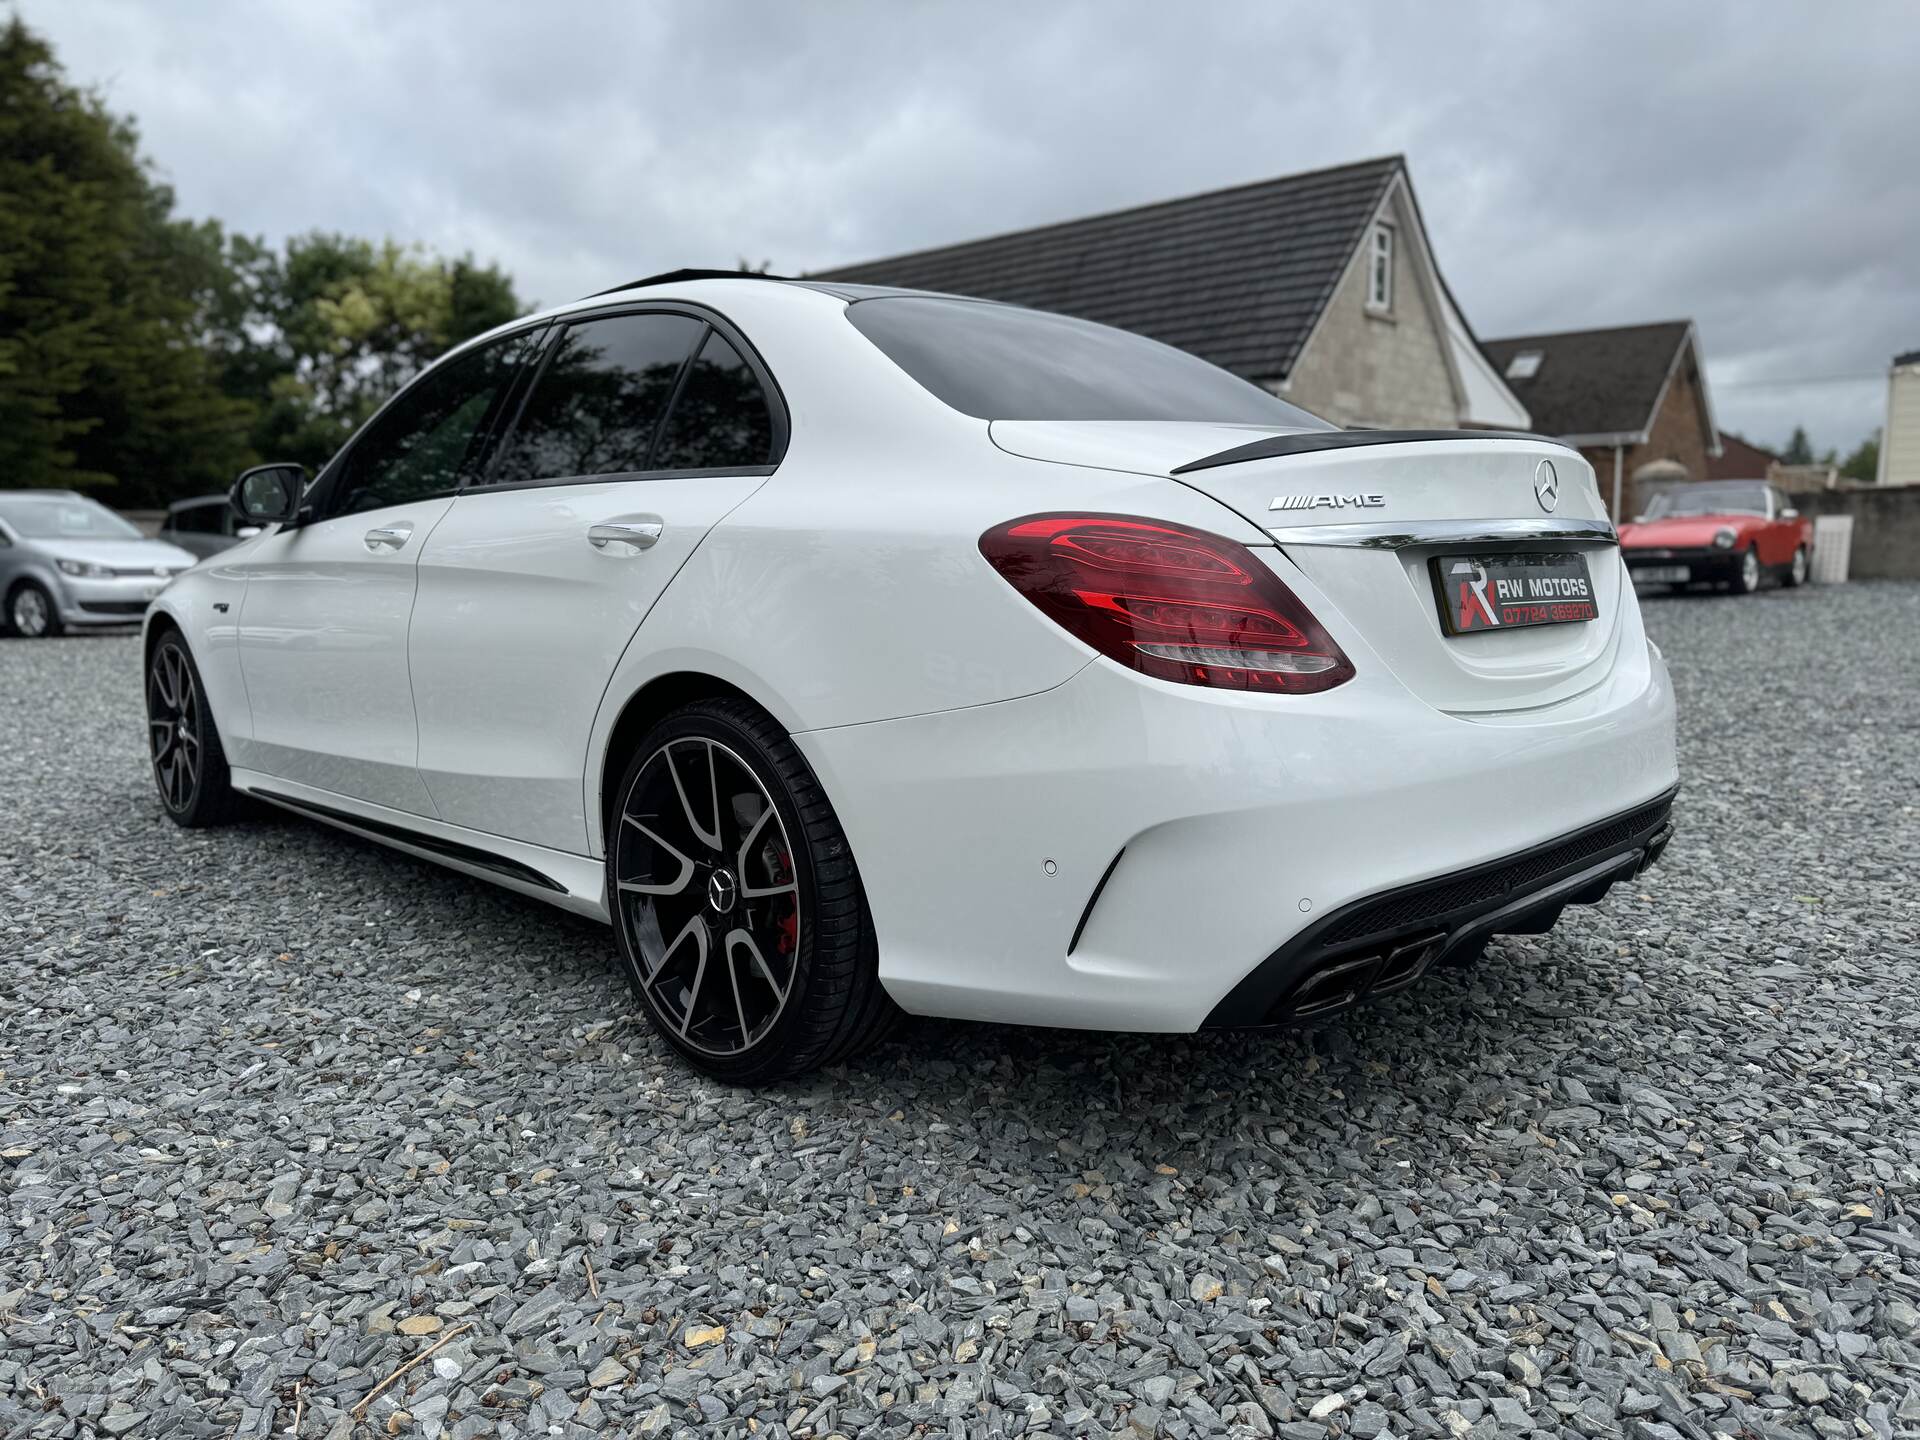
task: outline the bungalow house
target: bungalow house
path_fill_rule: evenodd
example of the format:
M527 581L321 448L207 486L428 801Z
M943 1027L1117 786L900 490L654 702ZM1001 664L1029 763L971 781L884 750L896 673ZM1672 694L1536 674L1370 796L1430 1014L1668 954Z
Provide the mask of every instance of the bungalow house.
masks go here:
M819 272L817 278L932 290L1005 301L1089 319L1144 334L1208 359L1344 427L1530 429L1528 411L1483 352L1437 267L1403 157L1391 156Z
M1721 451L1717 457L1709 458L1705 477L1712 480L1747 480L1768 481L1774 466L1783 463L1780 456L1732 432L1720 431L1719 436Z
M1705 479L1722 451L1693 322L1677 320L1627 327L1514 337L1486 342L1485 349L1509 387L1531 413L1534 429L1575 446L1593 464L1614 520L1637 514L1640 490Z

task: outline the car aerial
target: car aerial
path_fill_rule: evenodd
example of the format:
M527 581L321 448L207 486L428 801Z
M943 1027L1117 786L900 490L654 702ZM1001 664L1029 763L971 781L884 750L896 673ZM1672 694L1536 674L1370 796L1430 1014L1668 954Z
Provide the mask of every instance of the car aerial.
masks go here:
M263 530L168 586L146 623L144 673L154 774L166 812L184 826L212 823L248 795L612 924L625 977L665 1041L709 1074L746 1083L851 1056L907 1013L1056 1026L1169 1032L1307 1021L1404 985L1499 933L1538 933L1659 857L1677 781L1673 689L1643 625L1590 469L1576 452L1534 436L1470 432L1345 432L1186 352L1078 319L934 294L695 271L654 278L522 320L458 348L404 387L310 483L296 466L260 466L235 482L236 514Z
M1619 530L1622 554L1635 584L1661 584L1680 589L1704 582L1751 595L1768 576L1791 588L1804 584L1808 576L1813 546L1813 522L1794 508L1782 492L1759 480L1690 483L1665 490L1652 499L1645 513Z
M223 493L175 501L170 504L157 537L201 558L217 553L258 532L258 528L244 523L234 512L229 494Z
M193 565L196 558L173 545L144 536L135 526L96 501L70 490L20 490L0 492L0 628L25 639L57 635L65 628L137 624L164 584Z

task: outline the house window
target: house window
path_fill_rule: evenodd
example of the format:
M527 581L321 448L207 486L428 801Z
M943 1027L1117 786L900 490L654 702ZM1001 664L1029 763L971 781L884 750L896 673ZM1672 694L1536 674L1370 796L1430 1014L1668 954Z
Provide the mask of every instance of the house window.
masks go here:
M1367 306L1369 310L1385 312L1392 309L1393 255L1394 233L1390 226L1381 224L1374 227L1371 238Z
M1505 371L1505 378L1511 380L1527 380L1533 378L1539 370L1543 357L1543 352L1538 350L1525 350L1515 354L1509 362Z

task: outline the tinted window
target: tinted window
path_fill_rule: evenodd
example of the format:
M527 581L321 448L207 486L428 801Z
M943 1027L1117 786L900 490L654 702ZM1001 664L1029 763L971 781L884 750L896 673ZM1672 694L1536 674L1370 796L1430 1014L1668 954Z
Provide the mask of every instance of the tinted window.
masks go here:
M490 480L497 483L628 473L646 469L655 433L671 399L683 363L705 324L685 315L647 314L609 317L567 327L550 352Z
M652 469L738 468L770 464L772 459L773 427L767 398L755 374L732 344L716 331L710 332L686 377L650 463Z
M1198 357L1131 333L1068 317L1002 305L936 297L885 297L851 303L846 313L853 325L928 391L957 410L986 419L1204 421L1319 430L1337 428Z
M525 332L479 348L428 371L403 392L354 443L344 458L327 513L346 514L414 501L454 489L482 449L490 414L511 383L515 372L534 340Z
M173 512L169 517L166 528L179 533L200 534L224 534L223 516L230 512L225 501L217 505L209 504L184 507Z

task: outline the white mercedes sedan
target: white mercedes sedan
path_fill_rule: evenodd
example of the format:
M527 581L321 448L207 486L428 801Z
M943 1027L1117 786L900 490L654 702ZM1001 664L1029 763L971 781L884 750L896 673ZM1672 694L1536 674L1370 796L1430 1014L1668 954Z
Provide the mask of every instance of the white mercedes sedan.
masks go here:
M1660 856L1677 780L1673 699L1586 462L1535 435L1339 430L1202 360L1126 332L997 303L831 283L678 271L516 322L450 353L400 392L310 483L296 466L262 466L235 483L236 520L262 531L167 585L146 619L145 679L153 767L165 811L184 826L216 822L250 796L612 924L630 986L668 1044L713 1076L754 1083L843 1059L876 1039L898 1013L1149 1032L1274 1025L1322 1017L1477 953L1493 933L1539 933Z

